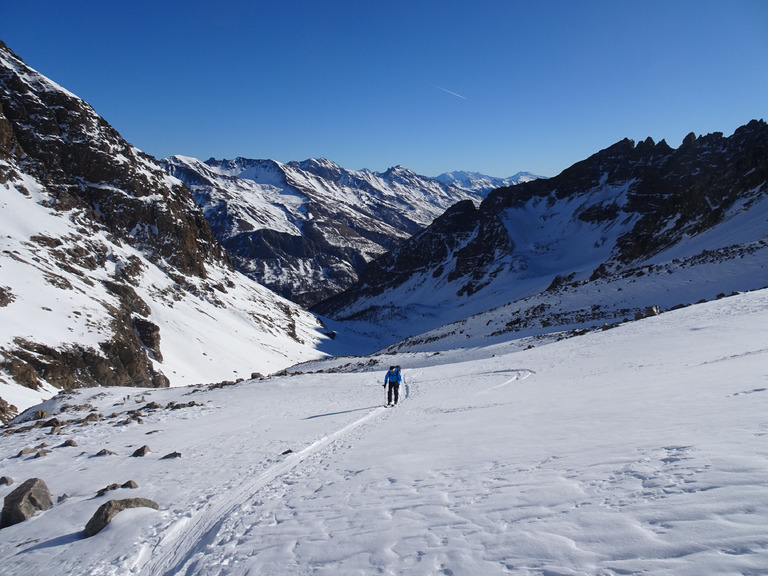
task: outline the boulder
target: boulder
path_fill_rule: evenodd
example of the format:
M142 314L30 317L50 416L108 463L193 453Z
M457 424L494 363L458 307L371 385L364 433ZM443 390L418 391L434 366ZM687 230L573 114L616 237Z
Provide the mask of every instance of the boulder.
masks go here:
M659 315L661 312L659 306L654 305L646 307L643 311L638 310L635 315L635 320L639 320Z
M151 451L149 447L146 445L136 450L132 455L132 457L142 457L144 456Z
M48 510L52 505L51 493L43 480L38 478L32 478L27 480L12 492L5 497L0 524L0 528L4 528L21 522L33 516L37 510Z
M104 488L100 489L97 493L96 497L100 497L106 494L107 492L119 489L120 485L116 483L113 483Z
M97 492L97 497L100 497L106 494L107 492L123 488L134 489L138 489L138 485L134 480L130 480L121 485L116 483L111 484Z
M156 510L160 508L157 503L151 500L144 498L129 498L131 499L111 500L100 506L94 515L87 524L84 531L84 536L87 538L93 536L102 530L120 512L126 509L141 507L148 507Z

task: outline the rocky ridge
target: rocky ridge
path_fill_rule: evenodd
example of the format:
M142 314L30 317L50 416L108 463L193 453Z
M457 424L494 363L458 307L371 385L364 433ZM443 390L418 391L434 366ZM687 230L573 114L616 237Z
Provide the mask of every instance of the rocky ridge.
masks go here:
M646 297L690 302L690 298L711 298L724 288L713 288L719 278L708 276L680 283L674 272L684 270L688 276L716 263L725 263L732 280L728 291L760 288L768 284L768 272L760 255L766 255L768 224L762 216L768 195L768 124L755 119L725 138L721 133L687 136L679 148L673 149L665 142L622 140L549 179L541 179L495 190L477 207L470 201L455 204L426 229L368 266L358 283L347 291L316 306L313 311L338 319L396 323L415 316L423 318L425 331L498 306L509 306L506 319L513 333L515 315L537 315L534 309L544 303L550 311L546 328L571 325L589 299L600 311L582 316L591 323L611 321L661 302L643 300L641 294L625 309L617 303L626 295L607 301L598 284L627 281L628 276L651 273L658 295ZM545 303L572 290L582 295L582 299L556 304Z

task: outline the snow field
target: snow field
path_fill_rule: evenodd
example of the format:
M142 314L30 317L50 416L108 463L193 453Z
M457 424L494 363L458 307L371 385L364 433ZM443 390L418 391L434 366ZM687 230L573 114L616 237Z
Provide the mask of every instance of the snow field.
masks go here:
M609 330L522 350L456 350L448 353L378 357L380 370L305 374L244 383L219 389L185 388L145 391L145 401L197 401L201 406L147 413L142 424L119 426L108 420L52 438L36 431L0 439L0 468L19 482L36 475L47 481L55 497L65 491L70 498L24 523L1 531L0 572L14 573L186 575L385 574L659 575L766 574L768 563L768 410L765 327L768 316L768 291L764 290L679 310ZM84 541L79 532L101 502L133 496L153 498L161 509L124 511L99 535ZM136 390L95 389L48 401L48 406L89 402L105 414L143 405ZM384 373L388 364L402 364L406 381L403 404L389 410L382 408ZM78 448L56 448L44 458L13 458L22 447L47 440L54 446L70 436L78 440ZM94 498L99 487L133 478L140 487ZM336 358L308 364L307 371L339 365ZM129 456L144 443L153 451L142 459ZM116 456L93 457L102 446L116 451ZM183 453L178 460L159 460L173 449ZM1 486L0 498L14 488Z

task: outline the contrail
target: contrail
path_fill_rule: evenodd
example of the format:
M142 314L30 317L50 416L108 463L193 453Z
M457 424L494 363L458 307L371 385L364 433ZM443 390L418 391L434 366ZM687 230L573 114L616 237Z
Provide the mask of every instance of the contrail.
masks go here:
M444 88L439 86L435 85L435 87L447 93L462 99L466 99L466 97L457 93Z

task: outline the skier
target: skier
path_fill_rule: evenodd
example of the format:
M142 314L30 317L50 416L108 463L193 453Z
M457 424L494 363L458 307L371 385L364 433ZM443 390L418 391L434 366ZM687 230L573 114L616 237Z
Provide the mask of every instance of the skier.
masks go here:
M399 388L402 378L401 370L400 366L390 366L389 370L386 374L384 380L384 388L389 384L387 392L388 407L393 406L398 403L399 393Z

